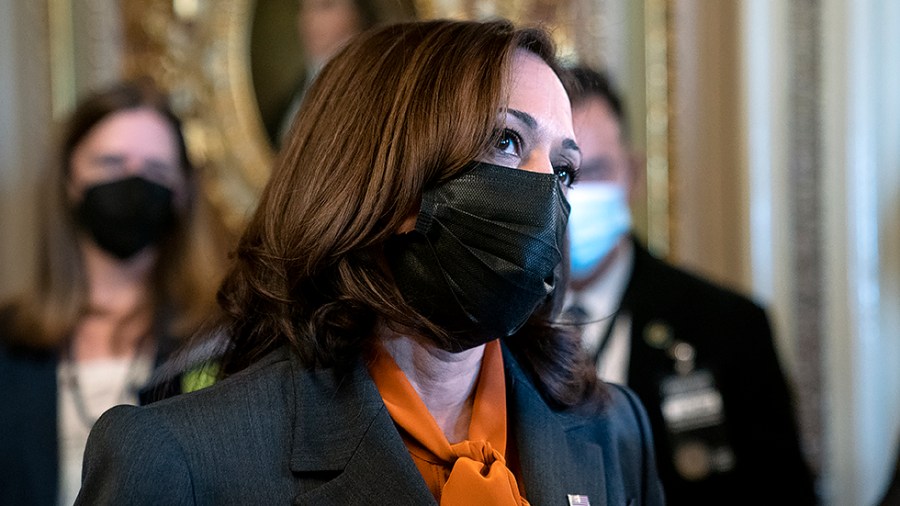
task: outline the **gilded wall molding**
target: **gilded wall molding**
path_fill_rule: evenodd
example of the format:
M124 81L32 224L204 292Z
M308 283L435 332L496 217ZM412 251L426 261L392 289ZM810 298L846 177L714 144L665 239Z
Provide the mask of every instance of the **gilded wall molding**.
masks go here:
M208 198L219 209L228 226L238 229L255 206L256 200L268 177L273 158L272 150L264 134L256 105L250 74L249 30L253 2L249 0L218 0L214 3L197 1L193 10L176 10L178 3L170 0L122 1L126 37L126 62L125 75L131 77L148 75L172 94L174 107L183 120L191 158L204 172Z
M670 56L669 0L645 0L644 24L645 56L646 133L647 223L647 234L648 248L661 257L667 256L673 243L673 224L671 202L675 202L674 187L670 184L672 168L672 145L669 128L672 112L669 102L670 83L672 71Z
M121 0L125 43L125 76L149 75L173 95L176 112L183 118L191 157L203 172L208 196L229 226L239 229L254 207L258 195L268 178L274 155L259 109L251 73L251 33L256 2L251 0ZM595 66L605 65L610 56L603 53L603 17L610 0L414 0L419 18L448 17L474 19L502 16L521 24L540 24L551 31L565 61L582 61ZM668 221L669 192L666 173L668 169L666 80L657 72L648 83L647 136L652 173L648 196L651 209L647 226L650 244L658 251L666 251L670 240ZM665 7L670 0L646 0L648 17L644 28L652 39L648 39L647 63L665 61L667 38Z

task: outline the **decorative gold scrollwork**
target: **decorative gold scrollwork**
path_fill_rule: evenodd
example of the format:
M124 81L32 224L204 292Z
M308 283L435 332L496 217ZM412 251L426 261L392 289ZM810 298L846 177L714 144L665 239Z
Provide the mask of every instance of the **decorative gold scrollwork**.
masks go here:
M196 8L186 13L176 10L178 3L170 0L148 0L140 2L123 2L126 46L126 76L149 75L172 94L174 108L182 118L192 161L204 171L207 195L230 227L237 229L243 225L269 175L273 157L273 151L263 131L250 76L250 33L254 2L250 0L217 0L213 2L194 1Z
M255 206L259 194L268 179L274 158L274 150L264 127L251 70L251 42L255 16L260 5L254 0L120 0L124 23L126 76L148 75L172 94L175 108L183 120L191 157L203 173L207 197L232 229L239 230ZM447 17L475 19L505 17L521 24L540 23L552 32L564 59L584 61L593 65L605 65L601 19L609 0L413 0L419 18ZM648 144L651 148L655 186L648 192L666 192L665 163L667 133L656 120ZM662 250L668 242L666 209L653 208L650 227L662 240L656 245ZM646 0L649 11L659 13L668 0ZM648 112L665 112L667 104L663 100L654 107L648 103ZM665 89L656 87L654 97L665 97ZM665 54L658 44L654 55Z

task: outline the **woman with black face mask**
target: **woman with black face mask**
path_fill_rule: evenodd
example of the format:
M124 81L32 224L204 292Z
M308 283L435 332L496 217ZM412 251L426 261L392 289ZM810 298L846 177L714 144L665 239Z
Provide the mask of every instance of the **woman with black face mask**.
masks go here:
M240 241L234 263L218 293L227 340L221 364L224 378L212 387L142 407L116 407L99 420L89 439L80 504L580 504L662 504L646 416L633 395L620 387L600 386L577 341L554 324L568 207L564 194L580 163L568 99L555 70L554 49L542 31L517 30L505 22L428 21L373 29L354 39L326 65L310 89L258 207Z
M137 404L139 391L157 365L179 341L194 332L213 309L215 289L224 271L224 247L203 208L178 121L168 107L164 96L148 83L121 83L87 97L70 117L61 148L61 164L46 178L39 194L41 243L34 287L0 307L0 504L72 504L79 489L84 448L90 428L104 411L116 404Z

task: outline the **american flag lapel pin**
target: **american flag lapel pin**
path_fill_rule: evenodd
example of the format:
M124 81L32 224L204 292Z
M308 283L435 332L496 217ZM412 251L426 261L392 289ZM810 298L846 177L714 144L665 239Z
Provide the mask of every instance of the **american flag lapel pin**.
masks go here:
M587 495L582 495L568 494L568 502L569 506L590 506L589 499Z

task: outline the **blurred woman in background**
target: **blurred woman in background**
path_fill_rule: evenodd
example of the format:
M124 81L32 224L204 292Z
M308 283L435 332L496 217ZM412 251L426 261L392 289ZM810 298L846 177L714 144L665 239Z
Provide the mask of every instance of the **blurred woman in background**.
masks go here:
M224 269L224 233L215 223L199 194L198 177L189 162L180 123L167 104L166 96L148 82L123 82L88 96L74 111L61 142L61 163L50 171L40 194L40 242L36 285L0 307L0 504L72 504L80 486L83 452L88 433L99 416L112 405L138 403L138 394L156 366L182 339L196 331L215 306L215 290Z

